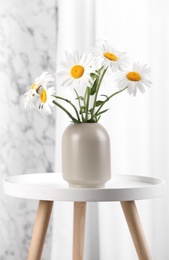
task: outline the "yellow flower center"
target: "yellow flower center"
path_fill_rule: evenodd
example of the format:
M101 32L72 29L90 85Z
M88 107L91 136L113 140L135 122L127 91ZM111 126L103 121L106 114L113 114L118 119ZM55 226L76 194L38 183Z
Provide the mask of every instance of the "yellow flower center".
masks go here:
M47 99L47 95L46 90L43 89L41 92L40 97L41 102L44 103L45 103Z
M31 87L32 90L35 88L36 84L35 82Z
M104 57L111 61L117 61L118 59L116 55L112 53L108 52L106 52L102 55L104 55Z
M133 72L129 72L127 75L127 78L131 81L139 81L141 78L140 74L138 72L132 71Z
M80 65L76 65L72 67L70 73L73 78L77 79L83 76L84 72L84 67Z

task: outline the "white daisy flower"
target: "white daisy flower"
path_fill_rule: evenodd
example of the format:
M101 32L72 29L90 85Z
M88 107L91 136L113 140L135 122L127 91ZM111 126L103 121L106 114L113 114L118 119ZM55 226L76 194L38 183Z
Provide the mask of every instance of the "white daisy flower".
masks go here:
M58 66L56 73L57 77L61 79L61 82L62 86L70 86L73 88L81 87L85 86L85 87L89 85L89 81L91 81L91 78L90 73L94 72L95 69L92 68L93 62L93 58L91 54L90 53L88 54L84 53L80 58L77 51L73 55L68 52L65 52L66 56L66 61L64 62L59 63Z
M130 71L126 71L121 73L121 74L117 79L117 87L121 90L127 87L127 90L129 94L133 94L133 96L136 96L137 90L137 89L142 93L146 92L145 91L145 87L151 87L151 81L148 80L147 77L150 72L150 69L146 66L148 65L143 65L139 63L135 63L133 66L133 69Z
M45 88L41 87L39 90L39 97L37 103L37 107L42 110L46 113L48 114L52 114L52 110L51 110L50 106L54 106L53 100L56 99L53 96L55 92L55 91L54 87L51 87L47 89L45 86Z
M53 85L54 79L48 72L43 72L40 76L35 79L35 81L30 88L30 90L29 91L25 93L25 97L24 102L25 107L34 108L35 108L34 101L35 97L40 95L38 92L41 87L43 87L42 88Z
M106 41L102 42L98 42L97 44L97 47L93 49L93 54L97 56L101 59L102 65L102 66L109 67L111 68L112 72L119 70L124 70L124 66L125 68L128 64L128 59L125 52L120 52L114 49L111 44L110 44Z
M36 88L36 83L35 83L31 86L30 90L25 93L24 105L26 109L27 107L30 108L35 108L34 103L33 105L33 100L36 95L37 95Z
M40 76L35 79L35 83L36 85L35 89L36 89L40 86L44 86L44 85L48 87L52 85L53 85L54 79L48 72L43 72Z

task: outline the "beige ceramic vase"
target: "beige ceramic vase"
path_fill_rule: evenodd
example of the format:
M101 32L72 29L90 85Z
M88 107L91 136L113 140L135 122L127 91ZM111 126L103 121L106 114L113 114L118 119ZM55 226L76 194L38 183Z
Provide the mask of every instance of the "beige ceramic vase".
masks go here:
M104 187L105 183L111 178L110 147L110 143L109 136L105 128L101 124L97 123L81 123L77 124L71 123L65 130L62 137L62 170L63 178L68 182L70 187L96 188Z

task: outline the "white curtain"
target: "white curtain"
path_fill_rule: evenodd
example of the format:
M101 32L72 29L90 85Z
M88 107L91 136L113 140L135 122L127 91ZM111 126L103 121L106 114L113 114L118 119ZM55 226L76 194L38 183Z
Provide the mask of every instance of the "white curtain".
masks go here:
M169 88L167 79L169 68L169 2L165 0L158 1L148 0L116 0L59 0L59 21L58 50L57 59L63 58L64 50L72 51L77 49L80 53L95 45L96 40L104 38L113 43L116 48L122 51L126 51L131 61L146 63L151 67L151 79L153 84L151 89L147 89L145 94L138 94L135 98L124 93L112 99L110 112L103 116L100 122L106 127L110 135L111 140L112 174L143 175L166 179L166 189L169 171L169 162L168 158L169 150L169 112ZM85 242L85 260L133 260L138 259L119 203L89 203L87 210L86 237ZM169 259L168 237L169 231L168 217L169 213L169 202L167 191L164 197L151 200L137 201L138 208L153 260L165 260ZM72 203L60 203L55 203L54 218L52 259L67 260L71 259L72 237ZM61 135L69 120L61 111L57 110L56 129L56 171L61 171ZM58 94L71 97L71 93L57 85ZM110 86L110 80L107 85Z

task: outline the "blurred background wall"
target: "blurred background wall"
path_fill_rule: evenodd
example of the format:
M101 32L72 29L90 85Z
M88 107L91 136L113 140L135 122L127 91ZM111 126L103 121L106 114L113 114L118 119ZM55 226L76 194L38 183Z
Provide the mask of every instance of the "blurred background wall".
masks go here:
M4 195L2 191L2 181L3 177L20 174L38 172L50 172L54 171L54 147L55 143L54 138L55 120L55 116L49 117L38 112L34 111L25 111L23 104L23 95L30 87L34 81L34 79L44 71L48 71L53 74L55 73L57 32L57 0L36 0L32 1L26 0L0 0L0 260L20 260L27 259L27 253L34 220L37 202L13 198ZM49 244L44 248L43 260L48 260L50 255L51 224L48 231L46 243Z

